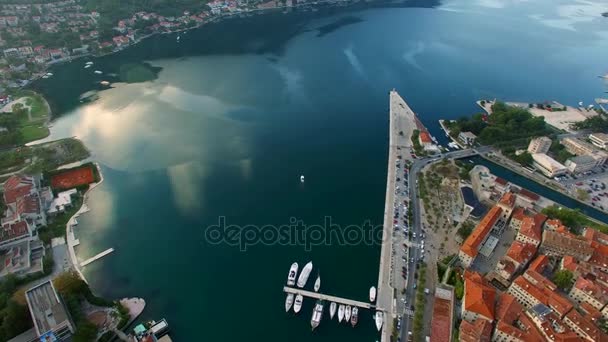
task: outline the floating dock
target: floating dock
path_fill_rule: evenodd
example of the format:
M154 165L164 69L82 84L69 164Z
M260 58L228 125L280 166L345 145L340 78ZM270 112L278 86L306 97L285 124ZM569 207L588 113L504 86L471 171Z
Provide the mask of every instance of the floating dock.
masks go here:
M301 289L284 286L283 291L287 293L300 294L305 297L313 298L347 305L354 306L361 308L370 309L376 309L376 306L372 303L353 300L324 294L305 290ZM378 308L378 310L383 310Z
M105 256L113 252L114 252L114 248L110 248L80 263L80 266L83 267Z

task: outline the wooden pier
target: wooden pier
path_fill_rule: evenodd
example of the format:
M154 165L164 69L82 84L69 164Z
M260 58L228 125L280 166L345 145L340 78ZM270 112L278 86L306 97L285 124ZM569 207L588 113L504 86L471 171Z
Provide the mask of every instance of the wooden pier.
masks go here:
M110 248L80 263L80 266L83 267L105 256L113 252L115 250L112 248Z
M368 309L376 309L376 306L372 303L358 301L339 297L314 292L301 289L284 286L283 291L287 293L300 294L305 297L313 298L327 301L331 302L335 302L339 304L343 304ZM383 310L378 308L378 310L385 311Z

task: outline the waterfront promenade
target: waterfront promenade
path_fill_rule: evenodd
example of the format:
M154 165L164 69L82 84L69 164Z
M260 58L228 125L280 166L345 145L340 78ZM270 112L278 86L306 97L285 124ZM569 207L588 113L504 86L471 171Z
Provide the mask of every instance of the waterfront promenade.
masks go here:
M392 89L390 93L389 104L389 144L387 174L387 181L383 227L383 233L380 262L378 284L377 306L384 309L386 313L381 338L382 342L388 342L393 331L393 324L398 311L395 298L395 291L398 287L399 283L403 283L403 279L394 273L395 266L394 261L401 258L395 258L396 245L398 242L393 239L393 223L396 182L396 170L397 156L400 154L406 158L410 158L413 146L411 141L411 137L416 126L414 113L396 91Z

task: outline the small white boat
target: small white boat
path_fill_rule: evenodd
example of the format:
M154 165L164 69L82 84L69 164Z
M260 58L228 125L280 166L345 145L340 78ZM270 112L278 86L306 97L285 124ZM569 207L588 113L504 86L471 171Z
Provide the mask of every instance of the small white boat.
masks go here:
M337 304L335 302L331 302L330 305L330 310L329 308L330 314L330 319L334 319L333 318L335 315L337 307Z
M94 73L97 74L102 74L102 71L99 70L95 70Z
M340 304L338 310L338 320L340 323L344 319L345 309L344 305Z
M305 180L304 175L301 175L300 178L301 183L303 183Z
M377 311L375 317L375 323L378 331L380 331L383 323L383 314L381 311Z
M312 270L313 266L312 262L308 262L302 270L298 278L297 285L299 288L303 288L305 286L309 276Z
M314 284L314 291L317 292L319 291L321 282L320 275L321 274L319 274Z
M297 313L301 310L301 308L303 301L303 296L300 294L298 294L295 299L294 306L294 312Z
M350 305L347 305L345 309L345 321L348 322L350 321L351 315L351 311L352 309Z
M351 324L353 328L357 323L358 321L358 307L354 306L356 307L353 307L352 311Z
M86 69L92 67L90 66L92 65L88 64L83 67Z
M46 76L50 76L49 77L53 76L53 73L49 73L51 72L47 73L46 72Z
M288 293L286 298L285 305L285 311L288 313L291 308L294 302L294 294L292 293Z
M95 64L91 61L89 61L84 64L89 65Z
M100 82L100 84L104 86L106 86L110 85L110 82L108 81L104 81L106 80Z
M298 269L298 263L296 262L294 262L291 266L288 274L287 283L288 286L292 286L295 284L295 280L297 275Z
M376 288L373 286L371 286L369 292L369 298L370 302L374 302L376 298Z
M311 321L311 326L313 330L319 325L322 318L323 312L323 302L322 300L318 300L315 305L315 307L312 314Z

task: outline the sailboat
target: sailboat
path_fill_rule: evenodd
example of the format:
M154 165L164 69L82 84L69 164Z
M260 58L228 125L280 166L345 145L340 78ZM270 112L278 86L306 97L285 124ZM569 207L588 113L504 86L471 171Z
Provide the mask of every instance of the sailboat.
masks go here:
M378 331L380 331L381 328L383 323L383 314L381 311L377 311L375 317L375 323Z
M298 294L295 299L294 308L294 312L297 313L301 310L301 308L303 300L303 296L300 294Z
M319 291L321 282L320 275L320 271L319 273L316 280L314 284L314 291L317 292Z
M333 318L336 312L337 306L338 305L334 302L331 302L330 305L330 319L334 319Z
M288 313L291 308L294 302L294 294L292 293L288 293L286 298L285 305L285 311Z
M348 322L350 321L351 315L351 306L349 305L347 305L345 309L345 321Z
M338 310L338 320L340 323L344 319L345 309L344 305L340 304Z

